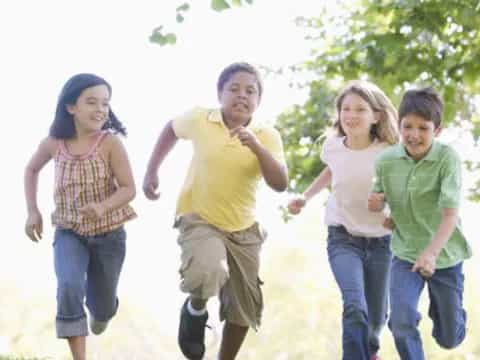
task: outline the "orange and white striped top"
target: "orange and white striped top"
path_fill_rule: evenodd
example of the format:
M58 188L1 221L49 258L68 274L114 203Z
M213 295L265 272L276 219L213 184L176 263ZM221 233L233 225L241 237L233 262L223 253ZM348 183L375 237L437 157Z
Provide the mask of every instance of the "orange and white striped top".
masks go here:
M103 158L98 150L98 146L109 133L101 132L91 149L84 155L71 155L66 148L64 140L60 140L59 147L54 159L55 163L55 175L54 194L55 210L52 215L52 223L57 226L70 229L81 235L91 236L109 232L119 227L125 222L136 217L136 213L130 205L108 211L100 218L96 220L87 219L80 214L78 210L89 203L98 203L103 201L114 193L117 187L113 174L108 162Z

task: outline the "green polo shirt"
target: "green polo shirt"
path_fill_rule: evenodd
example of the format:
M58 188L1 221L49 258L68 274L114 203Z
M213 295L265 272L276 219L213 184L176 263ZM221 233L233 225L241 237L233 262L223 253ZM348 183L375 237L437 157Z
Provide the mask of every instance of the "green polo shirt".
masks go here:
M431 241L438 228L442 218L442 208L458 208L460 204L461 190L461 162L455 151L447 145L434 141L430 150L422 160L416 161L409 157L402 144L392 146L383 151L377 158L375 164L375 170L376 174L373 181L373 192L384 192L386 201L391 209L391 216L395 224L392 240L392 251L394 255L403 260L414 263L419 255ZM437 259L437 268L447 268L455 265L472 255L471 249L462 232L459 220L453 233Z

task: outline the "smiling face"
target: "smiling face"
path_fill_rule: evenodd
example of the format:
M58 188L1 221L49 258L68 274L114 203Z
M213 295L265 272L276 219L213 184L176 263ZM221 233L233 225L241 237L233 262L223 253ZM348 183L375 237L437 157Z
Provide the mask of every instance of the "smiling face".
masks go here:
M434 138L440 133L441 129L440 127L436 128L433 121L429 121L422 117L414 113L410 113L401 118L400 125L400 132L404 146L407 152L414 160L418 161L426 156L432 145Z
M222 110L225 122L229 128L247 124L251 118L253 113L258 106L260 99L260 93L256 76L247 72L237 72L224 84L218 95Z
M84 89L76 101L74 105L67 105L67 110L73 117L77 135L99 131L107 121L109 112L110 93L106 85L99 85Z
M340 126L347 137L361 137L370 138L370 130L373 124L377 123L377 117L369 103L356 93L348 93L343 99L339 111Z

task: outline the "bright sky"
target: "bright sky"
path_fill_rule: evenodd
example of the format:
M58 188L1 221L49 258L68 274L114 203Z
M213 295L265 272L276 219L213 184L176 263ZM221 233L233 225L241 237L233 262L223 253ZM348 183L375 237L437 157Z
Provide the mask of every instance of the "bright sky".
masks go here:
M293 23L294 16L316 14L323 1L303 0L288 1L256 0L254 6L218 14L210 10L208 0L193 0L194 6L186 15L186 21L180 26L175 21L175 9L182 1L158 0L116 1L16 0L2 3L0 11L0 85L1 112L4 130L0 143L3 168L0 215L3 224L0 245L0 272L8 279L25 281L26 296L33 296L41 288L54 293L54 281L51 245L53 230L48 219L52 209L52 163L41 172L38 198L44 221L44 240L39 244L31 244L22 232L26 215L23 191L23 172L25 165L38 143L47 133L52 120L58 94L65 81L76 72L92 72L105 77L113 86L112 108L130 131L124 145L129 153L139 191L133 205L141 217L127 226L129 250L121 286L144 288L145 281L153 280L177 290L178 250L175 241L176 234L171 228L176 197L189 159L189 146L181 143L160 171L162 198L157 203L146 202L140 190L146 163L159 132L167 120L195 105L217 105L215 86L217 77L223 67L234 61L243 60L259 65L277 67L294 64L306 59L310 49L301 32ZM304 94L290 88L284 79L265 78L265 94L256 115L273 122L276 115L294 102L302 102ZM174 46L161 47L148 41L151 30L160 24L178 33L178 43ZM262 217L278 225L279 220L273 206L265 206ZM172 300L178 303L183 296L178 292ZM178 314L171 312L175 320Z

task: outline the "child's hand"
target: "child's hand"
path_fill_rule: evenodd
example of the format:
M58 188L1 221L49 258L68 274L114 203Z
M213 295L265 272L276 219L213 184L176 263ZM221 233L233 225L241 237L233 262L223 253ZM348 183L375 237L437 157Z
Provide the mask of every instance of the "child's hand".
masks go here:
M79 209L80 214L92 220L96 220L98 219L106 213L107 209L107 208L104 204L100 203L90 203L86 205Z
M378 212L382 211L385 205L385 198L384 193L370 193L369 197L368 198L368 209L373 212Z
M306 205L306 201L304 197L298 197L291 200L290 201L287 206L289 212L294 215L299 214L305 205Z
M428 278L432 277L435 271L436 267L436 256L427 249L420 254L412 268L412 272L416 272L418 271L421 276L428 279Z
M242 145L246 146L251 150L254 152L258 149L259 145L259 143L256 137L252 132L248 130L243 126L240 126L230 130L230 136L232 137L236 136L240 141Z
M154 175L147 174L144 179L143 186L143 191L148 200L156 200L160 197L160 193L161 192L157 191L159 184L158 174L152 174Z
M393 230L395 228L395 224L392 218L390 217L385 217L382 223L383 227L388 228L386 229Z
M43 226L43 222L41 214L38 212L31 212L33 213L29 213L26 223L25 228L25 232L30 239L35 242L37 242L42 238Z

